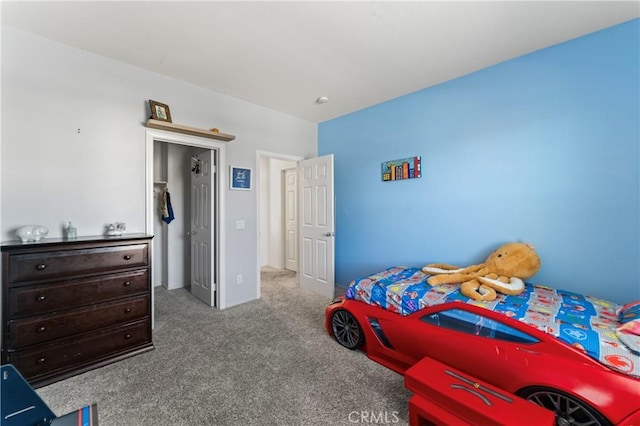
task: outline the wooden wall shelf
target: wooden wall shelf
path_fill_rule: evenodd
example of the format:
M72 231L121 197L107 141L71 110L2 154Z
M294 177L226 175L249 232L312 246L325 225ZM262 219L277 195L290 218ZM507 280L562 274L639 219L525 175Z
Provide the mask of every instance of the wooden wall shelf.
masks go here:
M207 130L186 126L176 124L168 122L153 119L149 119L146 124L146 127L190 135L203 137L228 142L234 140L236 136L222 133L217 133Z

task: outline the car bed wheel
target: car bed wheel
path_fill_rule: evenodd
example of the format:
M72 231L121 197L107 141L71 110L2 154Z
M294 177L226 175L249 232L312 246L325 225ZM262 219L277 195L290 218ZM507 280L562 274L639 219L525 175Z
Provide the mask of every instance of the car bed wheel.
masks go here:
M612 424L594 409L584 402L561 391L547 388L535 387L519 392L519 395L526 399L552 411L556 413L556 426L573 426L577 425L592 426L609 426Z
M331 324L334 337L341 345L349 349L354 350L360 348L364 342L364 338L362 330L358 323L352 314L344 310L338 310L331 316Z

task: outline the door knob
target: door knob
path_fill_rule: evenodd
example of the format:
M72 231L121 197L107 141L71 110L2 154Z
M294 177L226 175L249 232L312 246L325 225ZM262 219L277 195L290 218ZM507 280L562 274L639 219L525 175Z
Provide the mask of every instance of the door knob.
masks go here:
M323 235L327 237L335 236L335 233L333 232L327 232Z

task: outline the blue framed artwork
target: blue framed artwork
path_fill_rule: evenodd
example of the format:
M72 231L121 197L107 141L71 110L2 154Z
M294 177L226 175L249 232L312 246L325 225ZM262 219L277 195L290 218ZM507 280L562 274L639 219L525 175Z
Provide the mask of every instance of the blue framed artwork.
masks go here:
M251 191L251 181L252 169L244 167L230 166L230 189L235 190L242 190Z

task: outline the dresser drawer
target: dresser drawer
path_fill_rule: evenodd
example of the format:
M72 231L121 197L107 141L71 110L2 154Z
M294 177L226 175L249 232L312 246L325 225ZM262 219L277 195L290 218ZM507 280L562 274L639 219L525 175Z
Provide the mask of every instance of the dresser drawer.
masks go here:
M8 277L10 285L64 277L64 278L137 267L148 267L148 244L136 244L134 245L111 246L85 249L65 250L26 254L13 254L9 256L9 270Z
M117 353L125 353L143 345L151 346L151 335L148 321L142 321L126 326L115 327L94 333L89 333L69 339L58 341L52 344L39 346L21 351L7 353L7 363L12 363L20 372L24 376L36 381L45 375L51 376L63 369L69 370L81 368L83 365L94 364Z
M99 303L110 300L140 293L149 293L149 284L148 269L142 270L82 279L58 282L54 284L46 284L30 286L20 286L9 289L9 317L13 319L21 316L34 315L82 306L88 304Z
M10 320L8 324L8 348L13 349L57 339L92 330L138 319L149 315L149 296L143 296L88 306L45 315L36 316L17 320Z

